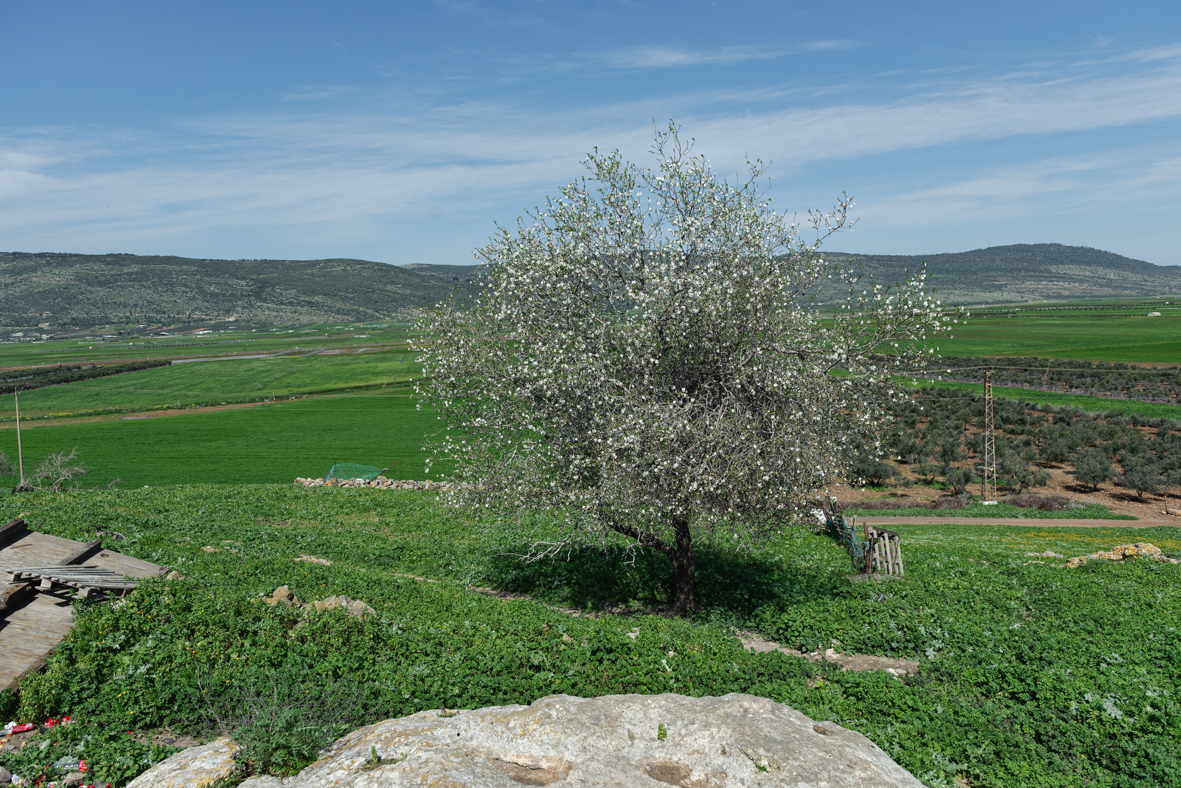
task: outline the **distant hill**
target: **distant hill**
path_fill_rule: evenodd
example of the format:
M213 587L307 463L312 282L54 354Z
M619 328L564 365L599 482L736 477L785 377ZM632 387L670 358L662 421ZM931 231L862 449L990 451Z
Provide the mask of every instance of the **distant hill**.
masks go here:
M477 290L475 285L378 262L349 259L301 261L275 260L224 260L118 254L0 253L0 326L30 327L45 323L53 327L85 327L115 323L159 323L176 324L227 321L263 325L345 321L356 322L387 318L400 310L434 304L452 292L465 299Z
M447 265L418 263L416 264L405 264L400 267L419 273L456 281L476 282L484 265Z
M1097 249L1056 244L1022 244L993 247L965 252L904 256L825 252L825 258L845 264L863 266L876 282L888 283L904 279L906 268L916 272L925 261L929 281L942 301L956 303L991 303L1063 298L1080 299L1127 296L1152 296L1181 293L1181 267L1159 266Z
M462 300L478 291L479 267L418 264L399 266L353 259L303 260L222 260L116 254L0 253L0 326L7 327L85 327L118 323L196 324L220 321L267 325L384 319L404 309L431 305L453 293ZM886 283L903 279L906 269L917 270L925 260L931 284L945 303L989 303L1062 298L1136 297L1181 294L1181 267L1162 267L1096 249L1052 244L1002 246L966 252L910 256L866 255L826 252L825 257L852 266L862 265L875 281Z

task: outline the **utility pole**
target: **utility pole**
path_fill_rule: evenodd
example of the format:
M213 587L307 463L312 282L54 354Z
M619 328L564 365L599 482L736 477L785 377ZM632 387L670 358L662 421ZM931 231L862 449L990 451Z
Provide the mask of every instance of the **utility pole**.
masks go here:
M982 435L983 450L982 485L982 502L986 505L996 504L996 467L994 421L993 392L991 377L992 370L988 369L985 373L984 416L984 423Z
M23 472L23 454L20 429L19 398L19 388L14 391L14 398L16 418L16 430L18 454L19 480L17 487L12 492L27 492L32 491L32 487L26 484L25 478Z

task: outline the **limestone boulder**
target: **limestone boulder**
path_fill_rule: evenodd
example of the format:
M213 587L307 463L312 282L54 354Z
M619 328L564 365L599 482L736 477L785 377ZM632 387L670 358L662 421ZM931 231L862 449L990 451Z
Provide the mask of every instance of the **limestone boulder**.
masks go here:
M239 746L228 737L221 737L209 743L184 750L159 763L133 780L126 788L211 788L239 773L235 757L240 750Z
M517 788L522 785L541 786L736 788L747 786L826 786L830 788L893 787L922 788L920 783L864 736L830 722L816 722L789 707L763 698L738 694L700 699L668 694L656 696L628 695L584 699L562 695L545 697L528 706L506 706L454 712L428 711L358 729L329 747L319 760L296 776L280 780L258 777L244 783L244 788L374 788L429 785Z

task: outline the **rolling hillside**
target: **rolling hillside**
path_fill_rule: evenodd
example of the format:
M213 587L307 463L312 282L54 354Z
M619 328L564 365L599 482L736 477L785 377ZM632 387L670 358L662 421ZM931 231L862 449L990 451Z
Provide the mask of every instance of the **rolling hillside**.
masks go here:
M80 327L125 323L187 324L231 321L253 325L308 324L335 321L357 322L386 318L402 310L433 304L453 292L463 300L476 292L477 267L416 264L402 266L352 259L301 261L271 260L218 260L112 254L106 255L0 253L0 327ZM1138 297L1181 294L1181 267L1158 266L1096 249L1050 244L1003 246L965 252L912 256L858 255L830 252L825 256L849 266L863 266L876 282L894 282L926 263L930 279L942 301L954 303L994 303L1044 299Z
M876 282L888 283L904 278L906 269L918 270L925 261L930 281L943 301L957 303L990 303L1067 298L1072 299L1171 295L1181 293L1181 266L1159 266L1097 249L1055 244L1001 246L964 252L911 256L861 255L827 252L824 257L850 265L862 265Z
M350 259L302 261L266 260L218 260L112 254L108 255L0 253L0 327L30 327L46 323L53 327L84 327L117 323L148 323L187 324L220 321L268 325L385 319L400 310L434 304L454 291L462 298L474 292L475 286L461 280L428 275L388 264Z

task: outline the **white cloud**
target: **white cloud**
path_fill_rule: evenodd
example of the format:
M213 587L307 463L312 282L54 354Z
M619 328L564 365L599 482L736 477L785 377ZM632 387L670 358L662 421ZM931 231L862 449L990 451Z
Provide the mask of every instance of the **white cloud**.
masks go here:
M726 65L755 60L769 60L809 51L836 50L847 50L859 46L858 42L845 39L812 41L786 47L772 48L759 45L739 45L709 49L689 49L657 44L637 46L593 53L585 56L590 62L613 69L630 70L679 67L698 65Z
M374 109L324 114L287 102L283 112L180 120L161 133L87 129L34 130L0 139L0 234L7 247L49 248L46 238L77 248L128 248L139 242L181 252L181 238L215 247L219 234L240 232L278 241L273 254L289 254L293 244L346 249L386 242L391 224L422 221L431 206L442 206L448 218L437 221L447 244L470 249L470 235L487 236L491 217L510 217L583 172L577 162L589 149L619 147L632 159L643 159L651 138L650 117L676 117L721 171L733 171L746 151L777 163L773 174L796 165L1025 135L1055 135L1181 117L1181 46L1136 53L1097 63L1063 64L989 78L942 77L877 101L849 101L838 91L800 90L791 84L747 91L737 106L720 92L681 94L559 112L531 111L489 98L440 104L437 97L403 95L363 104ZM907 225L929 221L1011 215L1031 202L1063 194L1070 205L1080 184L1088 186L1088 209L1099 211L1109 195L1151 188L1170 196L1181 176L1176 152L1115 165L1102 158L1049 159L1033 168L978 167L979 176L901 194L884 193L861 214L867 222ZM646 68L779 56L767 50L738 47L697 52L654 48L629 51L616 62ZM332 98L345 88L308 88L286 98ZM246 254L225 248L220 256Z
M0 200L8 199L40 189L44 189L50 182L50 178L42 174L20 170L0 169Z
M1131 206L1152 203L1155 210L1174 210L1181 205L1181 150L1163 151L1145 149L1094 156L1054 157L1017 166L992 168L977 177L861 202L860 213L863 221L872 225L905 226L927 226L958 222L993 219L1030 218L1031 205L1038 204L1037 212L1049 219L1052 215L1083 212L1098 216L1110 213L1112 204Z

